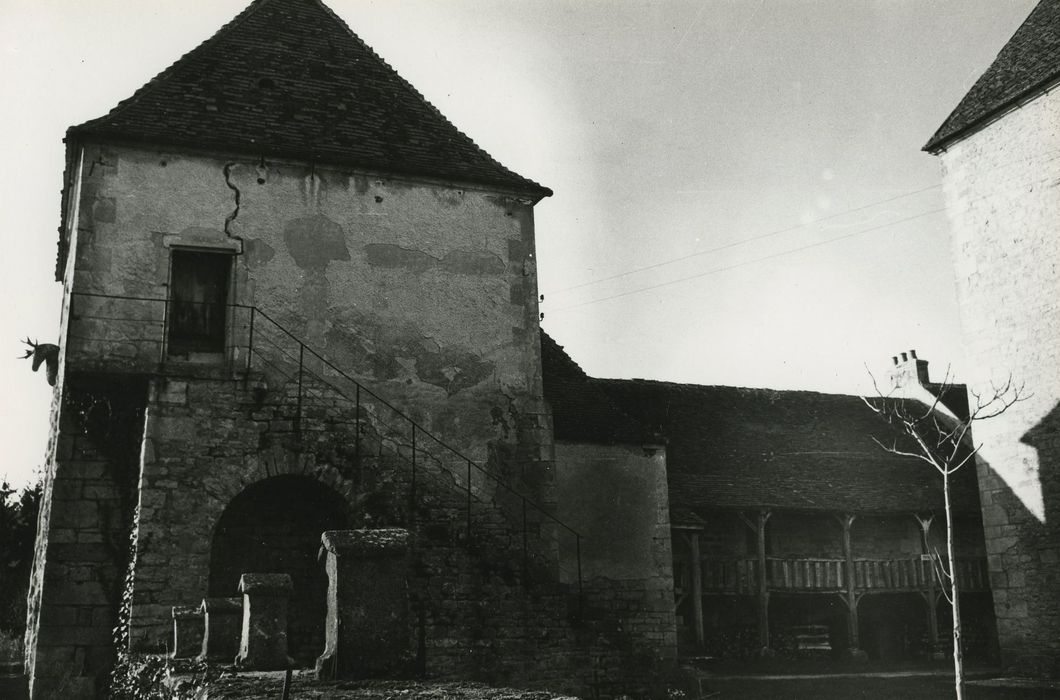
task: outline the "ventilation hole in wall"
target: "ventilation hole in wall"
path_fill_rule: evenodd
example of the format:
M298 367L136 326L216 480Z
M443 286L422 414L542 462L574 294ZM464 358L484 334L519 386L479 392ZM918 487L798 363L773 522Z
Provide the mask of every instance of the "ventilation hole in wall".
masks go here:
M160 162L160 166L162 167L166 167L167 165L167 161L165 160L161 160Z
M265 178L261 177L260 177L258 178L257 179L257 183L260 185L262 185L266 183L266 182Z
M271 89L275 87L275 82L270 78L260 78L257 84L260 89Z
M383 197L377 195L377 196L374 197L376 203L380 203L383 201Z

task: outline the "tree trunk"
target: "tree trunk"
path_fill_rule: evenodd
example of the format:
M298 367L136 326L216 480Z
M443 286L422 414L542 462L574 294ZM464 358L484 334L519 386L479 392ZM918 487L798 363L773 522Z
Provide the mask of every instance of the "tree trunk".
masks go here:
M949 583L953 625L953 657L955 676L955 688L957 700L963 700L964 692L963 658L960 611L954 542L954 530L950 494L950 470L943 470L943 490L946 519L946 529L948 565L950 578ZM942 586L947 582L941 581Z

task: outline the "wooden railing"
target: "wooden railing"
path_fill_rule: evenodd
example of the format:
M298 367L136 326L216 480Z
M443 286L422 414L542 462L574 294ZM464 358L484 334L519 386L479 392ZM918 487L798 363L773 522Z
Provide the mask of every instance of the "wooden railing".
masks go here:
M843 559L766 557L767 588L773 591L810 592L846 591L846 563ZM915 591L938 587L930 560L918 558L854 559L855 589L861 591ZM705 559L702 563L703 592L752 594L757 591L758 563L757 558ZM988 589L985 562L984 558L963 558L957 560L957 574L959 589L968 592Z

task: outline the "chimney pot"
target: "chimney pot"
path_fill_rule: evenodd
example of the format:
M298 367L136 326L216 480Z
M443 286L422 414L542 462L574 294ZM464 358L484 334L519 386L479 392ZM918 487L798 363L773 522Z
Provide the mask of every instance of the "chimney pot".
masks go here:
M917 355L915 350L911 349L909 352L911 358L915 360L916 358L917 360Z
M896 356L892 356L892 361L895 366L899 365L898 364L898 357Z
M908 355L905 351L901 353L901 358L903 363L907 361L908 361Z

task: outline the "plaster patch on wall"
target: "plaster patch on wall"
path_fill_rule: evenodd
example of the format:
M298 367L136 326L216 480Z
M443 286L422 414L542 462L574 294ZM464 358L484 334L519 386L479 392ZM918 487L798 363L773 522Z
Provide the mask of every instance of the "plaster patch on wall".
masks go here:
M404 248L393 244L370 243L365 246L366 259L370 265L393 269L405 269L418 273L437 268L453 274L472 275L493 275L502 274L505 270L505 264L502 258L495 254L476 251L455 250L448 253L440 259L422 251Z
M356 373L384 380L415 379L444 390L449 396L482 383L495 372L495 363L464 349L442 346L413 327L406 324L396 328L374 316L359 314L345 322L351 327L331 325L326 333L327 347L335 357L352 365ZM387 352L378 352L376 348L385 348Z
M356 194L366 194L369 188L368 177L362 174L355 174L349 177L353 184Z
M365 251L368 263L373 266L396 269L406 269L416 272L423 272L437 265L440 260L422 251L408 249L392 244L386 244L370 243L365 246Z
M339 224L322 215L292 219L287 222L284 231L284 238L288 251L298 266L306 271L323 272L329 262L333 260L348 261L351 257L345 241L344 231Z
M470 352L449 348L443 348L436 352L422 352L416 359L417 376L423 381L443 389L450 395L479 384L493 373L494 363L480 358Z
M246 265L252 269L260 267L272 260L275 255L275 250L262 240L254 239L247 239L245 243Z
M103 223L111 223L115 222L116 216L116 202L114 197L101 197L96 200L92 209L92 217L94 222Z
M474 251L458 251L449 252L441 261L442 268L448 272L457 274L480 275L489 275L502 274L505 270L505 264L499 255Z
M436 200L451 207L459 206L463 203L464 195L464 190L454 190L447 188L436 188L431 191Z

